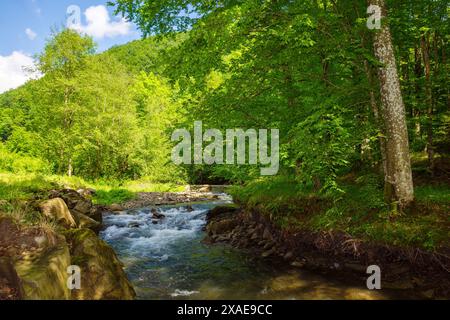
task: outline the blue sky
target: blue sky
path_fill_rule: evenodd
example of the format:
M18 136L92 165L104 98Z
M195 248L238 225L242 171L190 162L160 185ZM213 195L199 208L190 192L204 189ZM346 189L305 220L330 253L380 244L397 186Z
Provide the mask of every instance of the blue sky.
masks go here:
M107 0L0 0L0 93L23 84L31 76L23 73L22 67L32 64L32 56L42 51L45 45L46 40L50 36L52 28L60 28L67 24L67 10L72 5L79 6L81 14L80 24L73 27L81 32L91 35L98 44L98 51L104 51L112 46L126 43L140 38L140 33L133 24L113 15L113 9L106 6Z

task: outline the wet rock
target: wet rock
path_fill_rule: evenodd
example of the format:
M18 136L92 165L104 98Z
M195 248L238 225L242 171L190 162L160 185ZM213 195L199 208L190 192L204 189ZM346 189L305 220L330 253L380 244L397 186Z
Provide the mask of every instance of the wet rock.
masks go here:
M61 225L67 228L76 228L77 225L64 200L60 198L55 198L43 202L39 204L39 208L42 214L56 221Z
M194 210L195 209L191 206L187 206L186 209L187 212L193 212Z
M124 209L121 205L117 204L113 204L108 207L108 209L109 211L116 212L124 211Z
M157 220L161 220L167 217L163 214L156 212L154 214L153 212L152 218Z
M136 222L132 222L128 224L128 228L139 228L140 226L140 224Z

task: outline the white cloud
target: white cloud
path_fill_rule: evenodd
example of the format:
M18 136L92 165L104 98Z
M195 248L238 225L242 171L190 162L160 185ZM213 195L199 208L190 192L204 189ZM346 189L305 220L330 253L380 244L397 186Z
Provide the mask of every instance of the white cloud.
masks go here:
M26 34L29 39L32 40L36 39L37 35L32 29L28 28L25 31Z
M107 9L104 5L90 6L84 13L87 23L86 25L79 24L77 25L72 25L71 28L84 33L93 37L97 39L101 39L107 37L112 38L118 36L122 36L130 34L132 28L131 23L127 22L124 18L118 18L112 22Z
M32 57L21 52L15 51L11 55L7 56L0 56L0 94L10 89L16 88L20 86L30 79L38 77L38 74L23 69L34 67L34 63Z

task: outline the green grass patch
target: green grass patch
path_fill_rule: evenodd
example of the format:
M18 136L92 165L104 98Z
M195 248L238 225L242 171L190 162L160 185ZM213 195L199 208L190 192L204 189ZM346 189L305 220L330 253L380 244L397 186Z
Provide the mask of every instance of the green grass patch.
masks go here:
M394 245L419 247L423 249L432 251L450 244L450 186L421 186L416 188L416 204L405 213L392 212L389 205L385 204L383 197L382 181L375 175L368 174L343 183L340 187L344 190L344 194L328 195L319 195L299 185L292 179L279 177L258 180L243 187L234 187L231 192L237 201L270 217L272 221L282 228L291 230L330 231L341 231L366 241Z

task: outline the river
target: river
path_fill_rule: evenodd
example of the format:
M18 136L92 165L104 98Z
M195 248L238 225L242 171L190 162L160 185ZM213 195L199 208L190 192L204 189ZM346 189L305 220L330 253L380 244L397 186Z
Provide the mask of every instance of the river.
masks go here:
M158 209L167 217L154 225L151 218L151 208L131 210L118 214L108 214L104 216L105 229L101 234L102 238L112 246L125 266L125 270L137 293L137 298L146 300L173 299L255 299L259 300L274 299L388 299L393 297L381 291L369 291L363 287L364 283L352 284L323 275L287 266L277 266L230 247L218 245L211 246L201 243L205 236L203 229L206 223L206 213L215 206L229 202L231 200L222 194L220 201L192 205L193 211L188 210L186 204L175 206L163 206Z

